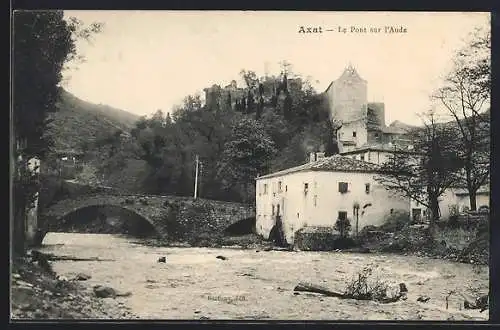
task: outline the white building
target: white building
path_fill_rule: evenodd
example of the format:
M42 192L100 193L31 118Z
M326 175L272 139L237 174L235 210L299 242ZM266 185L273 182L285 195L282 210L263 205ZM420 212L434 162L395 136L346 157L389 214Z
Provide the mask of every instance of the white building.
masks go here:
M358 231L368 225L381 225L392 212L399 211L410 212L410 200L386 189L374 180L379 166L371 163L339 155L324 158L321 154L317 154L318 161L313 158L306 164L256 178L256 231L265 238L269 238L271 230L275 224L276 216L281 216L286 240L289 244L293 244L295 232L306 226L319 226L334 227L337 218L348 218L355 233L357 220ZM358 217L354 217L356 204L359 206Z
M381 165L388 160L395 152L413 154L415 153L411 145L405 147L399 146L396 148L391 144L376 144L372 145L366 145L356 149L342 152L341 155L358 160L366 161L374 164ZM444 220L448 219L453 208L458 208L458 211L462 212L470 208L470 203L468 191L463 188L449 188L439 199L440 217ZM413 221L418 222L430 216L430 212L427 211L427 207L414 200L411 200L410 207L410 216ZM477 191L476 202L477 207L484 206L490 206L490 201L489 186L485 185Z

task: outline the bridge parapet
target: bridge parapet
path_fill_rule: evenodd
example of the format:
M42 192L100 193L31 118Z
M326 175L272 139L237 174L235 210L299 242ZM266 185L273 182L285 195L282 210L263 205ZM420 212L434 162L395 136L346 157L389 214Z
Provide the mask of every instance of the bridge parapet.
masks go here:
M81 196L71 199L61 200L43 211L42 216L51 227L55 226L70 214L84 208L93 207L119 207L133 212L152 224L160 235L167 238L182 239L202 233L207 234L220 234L228 227L235 223L245 219L255 218L255 207L252 205L230 202L202 199L194 199L189 197L130 194L108 193L104 194L94 194Z

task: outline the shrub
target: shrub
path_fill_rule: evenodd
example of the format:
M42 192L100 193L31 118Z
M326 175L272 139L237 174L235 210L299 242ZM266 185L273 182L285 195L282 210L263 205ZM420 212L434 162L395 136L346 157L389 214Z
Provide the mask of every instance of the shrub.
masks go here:
M334 229L338 231L340 234L340 236L344 238L348 236L350 231L352 227L348 218L345 218L343 219L340 218L336 221Z
M402 229L406 226L410 224L410 218L408 212L403 211L399 210L396 210L385 219L384 224L380 226L380 229L386 231L395 232L393 231L398 231Z
M372 268L366 267L361 271L355 275L347 285L345 291L345 296L349 298L360 300L382 300L388 297L387 292L389 288L389 284L388 283L377 278L378 279L371 280L370 278L372 274Z
M335 249L335 241L338 237L338 235L332 227L326 227L306 226L295 233L294 245L300 250L309 251L326 251Z
M77 174L75 178L77 182L79 182L92 185L98 184L100 181L98 177L98 173L97 169L93 166L88 164L83 164L81 168L81 172Z
M459 218L459 216L457 215L450 215L450 216L447 222L447 227L450 228L455 229L459 227L460 227Z

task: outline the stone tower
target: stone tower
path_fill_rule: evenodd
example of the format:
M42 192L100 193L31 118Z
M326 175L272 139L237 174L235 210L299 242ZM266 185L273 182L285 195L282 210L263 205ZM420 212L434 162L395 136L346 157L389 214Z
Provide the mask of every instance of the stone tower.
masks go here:
M367 128L366 124L367 112L367 81L363 79L352 65L349 65L338 79L332 82L325 92L328 102L331 120L341 122L342 126L337 133L337 140L339 144L340 151L347 151L361 146L367 143Z

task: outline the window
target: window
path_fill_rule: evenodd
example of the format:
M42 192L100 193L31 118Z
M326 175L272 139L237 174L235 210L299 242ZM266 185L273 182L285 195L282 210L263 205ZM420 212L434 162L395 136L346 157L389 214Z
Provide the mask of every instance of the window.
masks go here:
M377 133L375 133L375 137L377 137L378 139L379 135L378 133Z
M282 183L280 180L278 183L278 192L282 192Z
M390 214L393 214L394 211L395 210L391 208L390 210ZM424 213L425 213L425 212L424 211Z
M263 194L267 194L267 186L268 188L267 184L264 184L263 189Z
M370 185L371 184L367 183L365 185L365 190L366 194L369 194L370 192Z
M356 131L353 131L352 136L355 137L356 137Z
M280 205L278 204L277 206L276 215L279 216L280 214Z
M273 217L275 213L275 207L276 206L272 205L272 213Z
M287 192L287 185L285 185L285 192Z
M348 183L344 182L339 182L339 192L342 193L346 193L348 190Z
M308 183L304 183L304 195L307 195L308 191Z
M338 219L341 220L346 220L347 218L347 212L345 211L339 211L338 214Z
M364 155L360 155L362 156L360 157L363 162L365 160L365 156Z
M316 208L317 204L317 195L314 195L313 202L313 203Z

